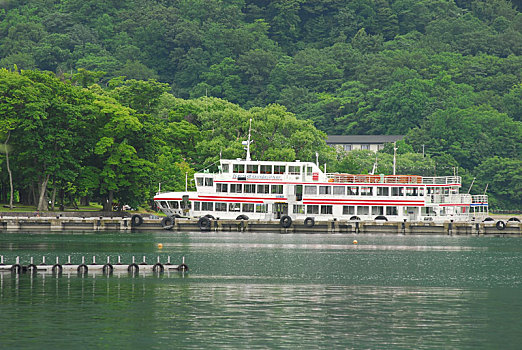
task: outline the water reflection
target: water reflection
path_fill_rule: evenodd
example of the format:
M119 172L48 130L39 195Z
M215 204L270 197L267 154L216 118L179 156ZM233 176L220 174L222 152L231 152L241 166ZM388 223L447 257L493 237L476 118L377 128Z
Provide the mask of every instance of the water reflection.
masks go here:
M48 328L56 327L83 340L86 346L116 346L136 341L137 330L152 348L169 348L174 340L177 347L200 348L261 348L286 347L341 348L357 346L361 348L389 346L421 348L432 348L453 343L457 347L470 342L491 326L491 310L477 313L477 306L492 302L488 291L445 288L346 286L314 284L232 283L205 278L190 284L183 278L160 279L143 276L134 279L127 276L89 276L82 278L75 276L1 276L0 303L18 305L16 313L13 308L4 308L3 318L18 317L12 321L14 329L21 324L20 317L27 321L30 316L33 322L46 322ZM103 343L99 335L108 334L117 328L117 335ZM54 344L66 345L73 341L61 336L53 340ZM24 331L39 332L38 327L24 326ZM28 340L18 338L17 344L26 344ZM81 327L83 333L78 334L76 327ZM48 329L49 333L56 334L55 329ZM152 339L145 334L156 334ZM47 344L45 338L40 345ZM22 309L26 314L20 315Z
M516 348L522 342L520 330L522 245L520 239L483 239L476 237L357 237L359 245L353 246L351 236L248 235L162 234L144 236L94 235L79 237L61 236L62 242L50 235L42 237L58 247L45 255L119 255L118 244L128 247L127 256L144 256L154 261L158 241L164 244L162 254L187 258L191 269L188 275L174 273L161 275L141 274L133 277L125 273L106 276L100 273L83 276L62 274L13 275L9 273L0 274L0 306L3 325L0 335L0 348L71 348L137 348L157 349L246 348L381 348L422 349L445 348L467 349ZM31 249L35 237L0 237L3 246L10 238L18 243L8 257L38 255Z

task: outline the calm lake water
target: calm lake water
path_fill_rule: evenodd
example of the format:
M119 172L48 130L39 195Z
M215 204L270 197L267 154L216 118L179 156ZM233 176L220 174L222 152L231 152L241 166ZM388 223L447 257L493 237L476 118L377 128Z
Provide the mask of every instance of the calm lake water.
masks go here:
M187 274L144 275L133 277L125 274L106 277L102 275L70 276L0 274L0 349L68 349L72 348L145 349L334 349L521 349L522 342L522 237L487 237L332 235L287 235L263 233L186 233L158 232L144 234L112 233L66 234L56 233L0 233L0 253L10 264L18 255L26 265L32 255L39 264L43 254L51 264L57 255L63 263L69 254L75 264L84 256L90 264L93 255L101 262L109 254L114 262L119 254L126 263L134 255L140 262L144 256L153 263L159 255L164 263L169 255L176 264L184 255L190 270Z

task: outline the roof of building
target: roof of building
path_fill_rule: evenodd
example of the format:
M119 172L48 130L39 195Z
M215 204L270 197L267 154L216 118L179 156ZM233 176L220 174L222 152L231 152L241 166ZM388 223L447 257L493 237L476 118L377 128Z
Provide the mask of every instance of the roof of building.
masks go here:
M394 142L404 138L405 135L328 135L327 144L378 144Z

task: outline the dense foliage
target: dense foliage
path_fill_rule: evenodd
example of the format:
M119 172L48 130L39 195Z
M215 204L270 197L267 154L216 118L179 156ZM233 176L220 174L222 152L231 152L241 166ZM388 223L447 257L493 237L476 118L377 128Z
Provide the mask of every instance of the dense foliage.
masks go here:
M333 161L329 169L371 170L374 155L359 154L357 159L338 157L338 165L324 146L323 135L311 126L330 134L404 134L412 152L424 148L427 156L419 161L413 153L404 156L404 161L418 168L411 172L451 170L458 166L467 186L477 177L472 191L482 192L488 183L496 207L520 209L522 118L522 19L519 3L502 0L282 0L278 1L162 0L62 0L9 0L0 2L0 66L9 69L1 73L1 139L4 151L12 148L11 166L23 201L44 204L46 196L105 198L134 203L150 195L159 181L173 188L184 187L185 172L212 164L218 156L239 156L250 117L261 139L254 144L257 157L313 159L316 150L322 153L323 160ZM0 201L4 201L10 183L4 157L2 162ZM57 77L38 71L53 71ZM149 184L136 189L135 183ZM388 161L384 152L382 164Z
M86 80L92 73L83 71L73 76L71 80L62 81L52 73L32 70L12 71L0 69L0 134L3 140L4 161L9 160L11 172L2 172L2 200L11 192L8 177L13 179L13 192L18 192L21 202L36 204L39 210L46 210L51 205L93 200L103 203L106 210L111 210L114 203L137 206L152 198L160 182L163 189L184 190L186 177L192 178L194 167L212 168L221 155L234 158L244 156L242 141L247 139L250 122L256 135L252 150L253 158L265 157L282 160L309 159L319 150L322 160L333 159L334 150L325 145L325 134L315 129L310 121L299 120L282 106L273 105L245 110L239 106L217 98L203 98L195 100L184 100L167 93L168 86L153 80L145 81L113 79L105 90L95 83L86 88L74 83Z

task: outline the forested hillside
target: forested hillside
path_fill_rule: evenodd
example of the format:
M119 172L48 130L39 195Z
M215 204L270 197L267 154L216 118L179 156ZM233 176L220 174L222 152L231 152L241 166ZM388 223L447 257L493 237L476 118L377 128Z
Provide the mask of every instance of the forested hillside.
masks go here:
M0 66L9 69L2 74L2 103L12 103L12 79L43 79L41 71L53 71L61 84L88 101L81 114L96 119L98 123L81 122L98 129L90 131L92 153L71 156L71 162L82 159L80 167L96 165L99 178L112 174L99 162L111 163L110 150L117 143L104 145L104 137L115 136L107 129L110 121L99 118L102 103L116 104L140 124L124 130L120 142L134 149L136 156L147 162L139 168L184 174L177 164L193 169L202 166L206 156L225 148L240 152L241 129L234 135L224 127L219 137L208 138L225 112L235 114L244 129L249 117L263 115L270 121L273 114L280 121L290 119L294 130L315 135L304 146L276 143L263 156L288 157L302 149L309 155L320 151L324 160L332 163L331 170L368 171L365 165L374 156L365 154L336 159L324 146L323 135L311 125L328 134L407 134L403 152L405 169L418 172L440 173L458 167L467 187L476 176L473 191L482 192L486 185L496 208L522 208L522 18L520 3L501 0L353 0L282 0L278 1L246 0L217 1L213 0L106 0L0 0ZM49 179L50 189L79 197L78 184L64 179ZM0 141L6 144L20 142L11 135L19 130L21 124L2 122ZM18 187L37 193L46 179L37 179L47 167L39 168L28 158L36 180ZM110 193L111 185L91 184L90 198ZM22 174L30 171L15 162L23 153L15 146L11 165ZM1 109L0 118L21 118L15 107ZM3 202L7 192L8 177L3 164L1 176ZM384 151L381 171L387 171L388 154ZM132 135L140 135L140 146L129 141ZM424 160L416 158L423 145L427 156ZM173 123L181 123L180 130L166 128ZM304 141L304 137L293 137L295 142ZM66 171L78 172L73 165ZM158 178L148 177L152 185ZM143 179L129 179L129 184Z

